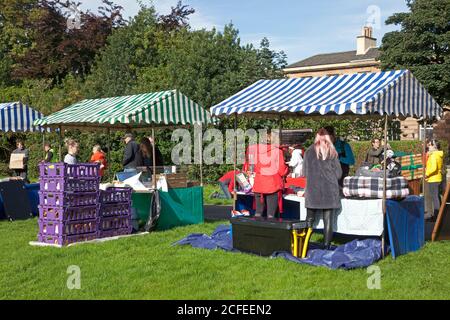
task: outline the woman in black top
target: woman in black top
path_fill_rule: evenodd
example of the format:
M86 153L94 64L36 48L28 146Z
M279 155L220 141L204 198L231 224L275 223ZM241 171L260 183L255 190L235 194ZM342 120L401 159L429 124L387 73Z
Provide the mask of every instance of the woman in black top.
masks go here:
M140 140L140 150L138 160L138 166L152 168L153 166L153 147L149 139L145 137ZM158 147L156 146L155 145L156 167L163 166L163 164L162 155Z

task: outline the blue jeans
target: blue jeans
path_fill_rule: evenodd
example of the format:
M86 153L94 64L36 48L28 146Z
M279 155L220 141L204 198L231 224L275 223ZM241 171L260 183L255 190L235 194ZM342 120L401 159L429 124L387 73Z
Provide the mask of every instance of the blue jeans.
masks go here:
M228 188L228 183L226 182L220 182L219 180L219 184L224 194L226 199L231 199L232 197L230 192Z

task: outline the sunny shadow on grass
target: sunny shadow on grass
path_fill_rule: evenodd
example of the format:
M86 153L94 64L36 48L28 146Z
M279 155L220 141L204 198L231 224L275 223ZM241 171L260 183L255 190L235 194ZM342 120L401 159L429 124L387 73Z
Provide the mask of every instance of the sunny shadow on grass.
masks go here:
M297 264L280 259L263 258L246 254L224 252L220 250L211 251L187 247L171 246L174 242L191 233L211 233L219 223L192 226L99 244L85 244L63 249L32 247L27 242L35 239L38 230L37 221L0 222L0 248L0 299L414 299L425 298L450 299L450 293L450 242L427 244L423 250L394 260L389 257L377 264L382 269L382 290L367 290L367 270L337 271ZM67 267L74 264L81 268L81 290L67 290Z

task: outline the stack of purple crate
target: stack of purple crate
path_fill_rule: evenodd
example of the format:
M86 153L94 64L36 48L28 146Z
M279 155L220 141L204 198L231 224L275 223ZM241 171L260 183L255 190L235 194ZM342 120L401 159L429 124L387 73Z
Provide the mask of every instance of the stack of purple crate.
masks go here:
M100 238L104 238L131 234L133 229L131 219L131 202L132 188L122 188L115 187L109 188L106 191L100 190Z
M39 166L40 173L39 210L39 227L38 242L62 245L67 245L73 243L97 239L99 234L99 200L100 168L99 164L81 164L71 165L63 163L41 163Z

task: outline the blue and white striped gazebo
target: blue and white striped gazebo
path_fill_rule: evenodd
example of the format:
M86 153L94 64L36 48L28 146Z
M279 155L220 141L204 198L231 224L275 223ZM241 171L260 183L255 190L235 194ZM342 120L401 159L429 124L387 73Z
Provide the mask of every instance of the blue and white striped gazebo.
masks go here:
M428 121L440 117L442 109L409 70L400 70L374 73L359 73L343 75L289 79L267 80L261 80L246 88L210 109L212 116L221 117L228 117L234 114L234 125L237 130L237 115L269 117L274 115L280 118L280 131L282 117L301 116L336 116L365 117L372 116L385 118L384 141L387 146L387 136L388 118L402 118L411 117ZM386 215L386 164L384 170L383 214ZM382 242L382 255L385 251L384 233L383 231ZM233 166L236 170L236 153ZM238 141L235 137L235 149Z
M261 80L243 90L210 109L213 116L228 116L232 114L251 114L304 115L335 115L339 116L348 115L387 115L391 117L410 117L428 119L439 118L442 110L433 98L408 69L375 73L359 73L343 75L289 79L267 80Z
M0 131L5 132L28 132L43 131L42 127L33 125L34 121L43 117L43 115L39 112L26 105L21 102L12 102L8 103L0 103Z

